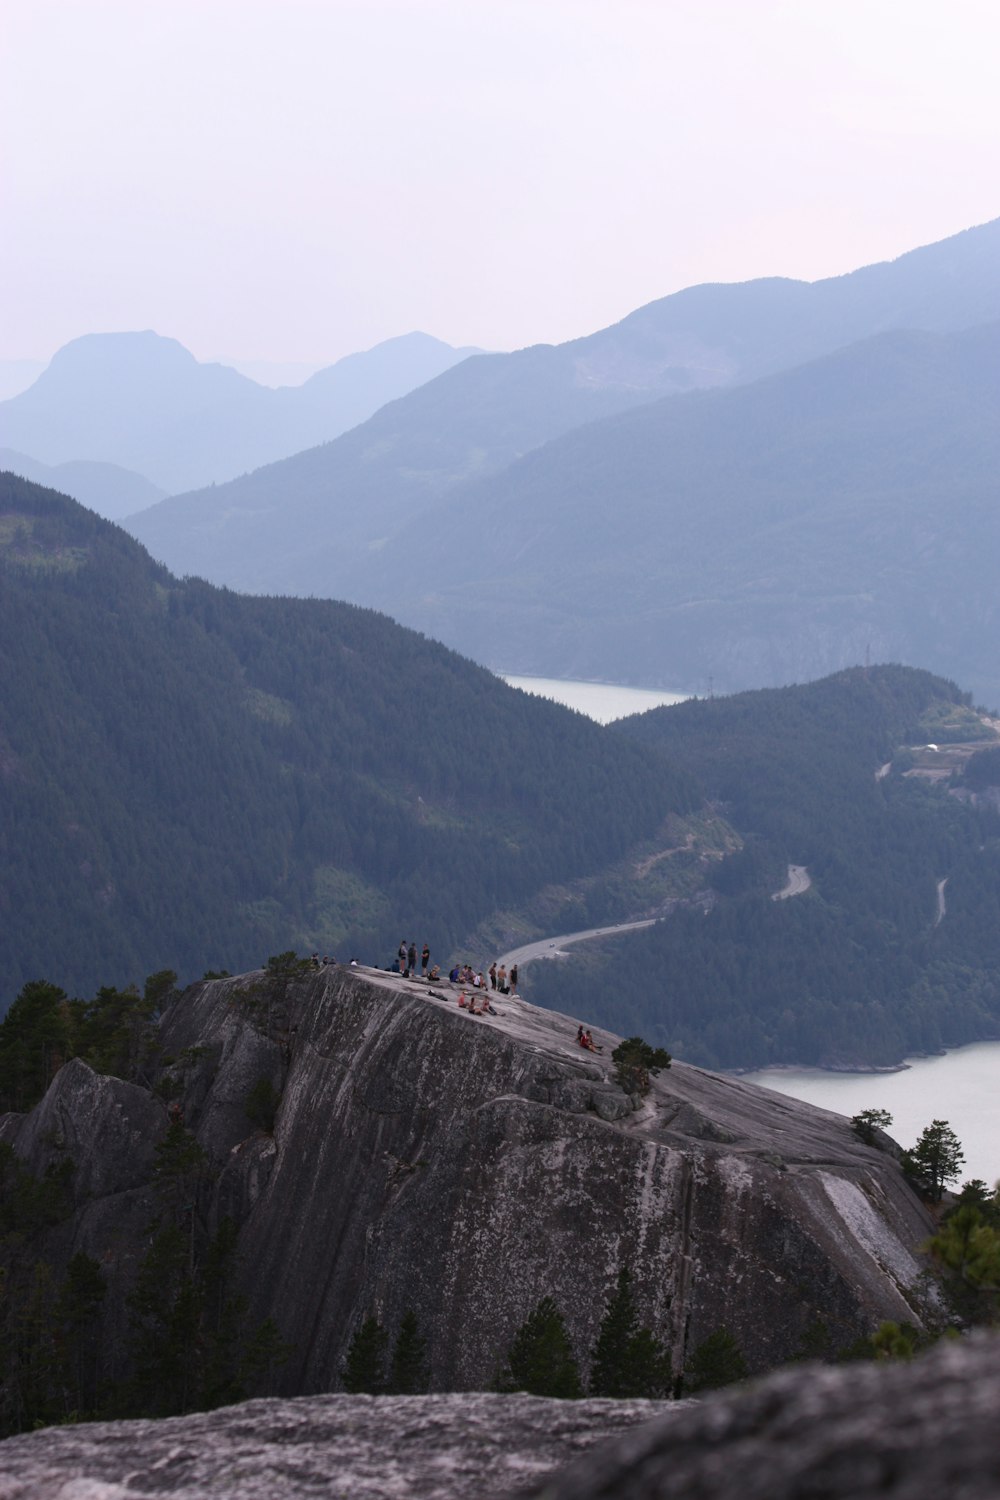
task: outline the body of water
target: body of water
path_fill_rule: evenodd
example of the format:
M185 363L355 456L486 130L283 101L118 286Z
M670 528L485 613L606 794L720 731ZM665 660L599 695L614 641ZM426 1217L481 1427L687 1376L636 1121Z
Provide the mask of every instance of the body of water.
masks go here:
M621 685L503 674L499 674L511 686L552 700L583 713L602 724L656 707L680 702L690 695L634 688Z
M977 1176L990 1184L1000 1178L1000 1046L999 1042L968 1045L938 1057L913 1059L899 1072L880 1074L833 1073L815 1069L769 1069L746 1075L747 1081L849 1117L867 1108L886 1108L894 1117L889 1132L903 1147L913 1146L923 1128L934 1119L946 1120L959 1137L966 1155L960 1182ZM661 705L679 703L690 695L634 688L623 685L501 674L508 685L557 701L604 724Z
M905 1148L914 1145L921 1131L935 1118L947 1121L962 1143L966 1158L959 1181L979 1177L991 1185L1000 1177L1000 1041L963 1046L938 1057L910 1059L907 1068L891 1074L841 1074L812 1069L769 1069L745 1075L747 1081L850 1117L867 1108L884 1108L893 1115L893 1123L887 1132Z

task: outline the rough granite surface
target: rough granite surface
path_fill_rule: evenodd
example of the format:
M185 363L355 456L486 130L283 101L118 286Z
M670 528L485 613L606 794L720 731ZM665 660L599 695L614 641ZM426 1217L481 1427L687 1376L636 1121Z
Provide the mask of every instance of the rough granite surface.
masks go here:
M585 1372L609 1292L622 1265L633 1273L642 1317L667 1344L677 1376L698 1344L723 1326L736 1338L754 1372L770 1369L825 1340L833 1347L851 1343L887 1319L921 1324L927 1312L920 1248L934 1227L889 1153L862 1144L842 1117L679 1062L661 1073L644 1100L626 1095L614 1080L610 1056L617 1038L594 1027L600 1053L580 1052L574 1019L498 996L495 1017L469 1017L448 985L431 988L388 973L334 965L282 989L260 972L195 985L173 1004L160 1025L170 1084L210 1162L197 1194L195 1230L207 1237L226 1215L238 1225L239 1279L252 1325L272 1316L293 1352L269 1394L303 1395L337 1390L346 1349L361 1317L374 1312L393 1338L406 1309L414 1309L426 1339L432 1391L489 1388L517 1329L545 1294L559 1303ZM69 1156L74 1165L75 1214L53 1233L45 1251L57 1268L79 1249L98 1260L113 1287L107 1306L122 1309L158 1210L150 1180L155 1146L169 1123L162 1098L74 1063L64 1066L35 1112L0 1119L0 1133L37 1173ZM282 1095L272 1135L254 1127L244 1111L250 1090L263 1078Z
M0 1500L122 1500L125 1496L163 1495L182 1500L289 1500L310 1497L337 1500L491 1500L536 1481L585 1450L664 1409L664 1403L641 1401L554 1401L524 1396L478 1394L419 1397L324 1396L291 1400L265 1399L209 1413L158 1421L129 1421L56 1428L0 1442Z
M180 1500L297 1500L322 1496L326 1500L533 1500L996 1500L1000 1493L1000 1339L993 1335L941 1343L913 1364L798 1366L699 1402L570 1402L480 1394L398 1397L335 1396L255 1401L216 1412L160 1421L122 1422L50 1429L0 1442L0 1500L122 1500L139 1495L170 1496Z
M534 1500L877 1500L995 1500L1000 1494L1000 1340L992 1335L941 1343L914 1363L801 1368L777 1373L744 1390L727 1393L632 1430L533 1490Z

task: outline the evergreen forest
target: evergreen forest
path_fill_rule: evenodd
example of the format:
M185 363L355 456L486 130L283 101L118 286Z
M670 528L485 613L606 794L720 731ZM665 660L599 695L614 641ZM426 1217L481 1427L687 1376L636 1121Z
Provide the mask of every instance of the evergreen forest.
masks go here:
M402 938L428 942L440 960L495 909L520 905L539 887L599 871L657 828L668 813L695 805L690 780L644 746L614 739L583 716L509 688L489 672L373 611L324 600L243 597L192 578L179 582L121 530L64 497L7 474L0 478L0 903L8 939L0 948L0 1014L26 982L45 979L80 994L170 968L190 980L208 969L246 970L272 953L299 948L387 964Z
M702 896L647 930L577 952L564 964L534 964L523 972L530 1000L593 1019L623 1034L639 1032L684 1060L713 1068L748 1068L779 1063L827 1066L892 1065L907 1055L1000 1035L1000 822L987 790L1000 780L992 728L954 685L912 668L882 667L843 672L814 684L683 703L620 722L612 733L658 750L670 768L695 778L702 796L740 834L742 848L707 869ZM811 885L802 894L776 901L790 864L805 866Z

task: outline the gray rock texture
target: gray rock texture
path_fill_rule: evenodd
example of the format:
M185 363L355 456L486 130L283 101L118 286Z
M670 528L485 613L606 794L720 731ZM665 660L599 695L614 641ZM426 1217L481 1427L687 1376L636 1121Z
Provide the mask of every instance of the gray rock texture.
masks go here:
M7 1138L38 1174L68 1158L73 1162L72 1190L76 1201L82 1204L96 1198L105 1198L140 1187L150 1179L157 1143L165 1131L166 1119L163 1108L146 1090L112 1077L98 1075L76 1058L61 1068L43 1099L32 1113L21 1120L8 1116Z
M778 1373L744 1391L721 1396L633 1430L534 1490L535 1500L870 1500L994 1500L1000 1493L1000 1344L995 1336L969 1341L945 1342L911 1365L851 1365L832 1368L811 1367Z
M886 1500L994 1500L1000 1493L1000 1341L995 1336L943 1343L910 1365L799 1366L699 1403L564 1401L478 1394L407 1397L322 1396L290 1400L258 1400L216 1412L160 1421L118 1422L49 1429L0 1443L0 1500L123 1500L126 1496L163 1495L182 1500L247 1500L322 1496L326 1500L497 1500L503 1496L550 1500Z
M374 1312L392 1337L410 1307L426 1336L432 1390L480 1390L491 1384L518 1327L544 1294L560 1304L584 1370L619 1267L632 1268L642 1317L669 1346L676 1376L700 1342L723 1326L735 1337L753 1371L771 1369L821 1339L838 1348L870 1332L885 1318L921 1324L927 1313L920 1249L933 1227L890 1155L864 1145L839 1116L679 1063L659 1075L645 1100L623 1094L611 1074L612 1036L594 1031L603 1053L585 1054L575 1044L577 1022L510 997L497 1000L498 1017L469 1017L446 986L437 991L379 971L333 966L287 985L258 973L196 985L173 1004L160 1026L170 1085L209 1159L193 1229L208 1235L226 1214L239 1225L240 1282L252 1325L272 1316L292 1348L277 1391L297 1395L336 1390L348 1343L361 1318ZM101 1262L121 1307L157 1209L149 1179L152 1152L168 1121L160 1099L74 1064L65 1067L33 1115L3 1121L3 1134L37 1171L63 1150L76 1164L77 1213L56 1235L59 1260L81 1248ZM282 1092L273 1137L252 1126L244 1110L249 1091L262 1077Z
M540 1479L585 1450L664 1409L661 1402L551 1401L531 1397L472 1394L429 1397L326 1396L291 1401L259 1400L212 1413L159 1421L118 1422L52 1429L0 1443L0 1500L120 1500L129 1495L167 1495L179 1500L283 1500L321 1496L333 1500L490 1500Z

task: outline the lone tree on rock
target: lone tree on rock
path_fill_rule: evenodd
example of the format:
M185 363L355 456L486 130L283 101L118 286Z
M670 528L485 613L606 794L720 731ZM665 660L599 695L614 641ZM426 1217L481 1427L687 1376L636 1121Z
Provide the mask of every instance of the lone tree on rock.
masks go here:
M607 1397L659 1397L667 1394L671 1384L669 1358L664 1348L648 1327L640 1325L632 1291L632 1276L625 1266L619 1273L616 1288L609 1301L593 1351L590 1381L590 1395Z
M571 1399L580 1398L583 1393L577 1364L563 1318L553 1299L547 1295L540 1302L516 1334L510 1349L507 1369L500 1378L499 1385L502 1391L524 1391L533 1395Z
M656 1076L662 1068L669 1068L671 1061L670 1055L664 1048L654 1048L641 1037L637 1036L624 1040L612 1053L616 1080L625 1092L631 1094L645 1094L649 1092L651 1076Z
M957 1136L946 1121L934 1120L922 1133L914 1147L903 1155L904 1170L926 1197L935 1202L940 1202L946 1183L958 1177L965 1159L963 1150Z
M850 1123L856 1133L865 1144L872 1145L876 1144L876 1132L880 1130L886 1130L891 1126L893 1118L891 1112L878 1108L870 1108L860 1112L851 1118Z

